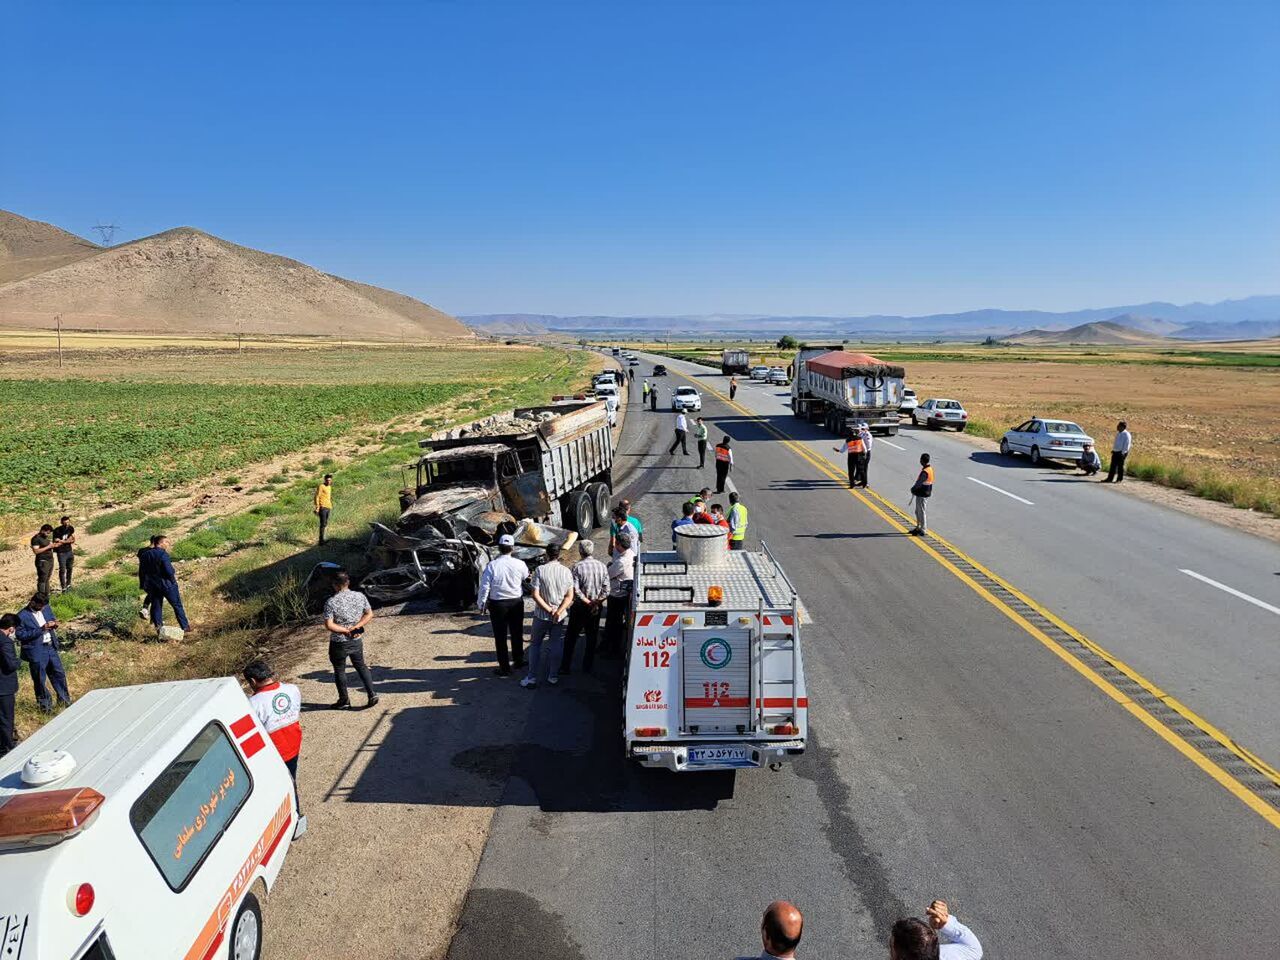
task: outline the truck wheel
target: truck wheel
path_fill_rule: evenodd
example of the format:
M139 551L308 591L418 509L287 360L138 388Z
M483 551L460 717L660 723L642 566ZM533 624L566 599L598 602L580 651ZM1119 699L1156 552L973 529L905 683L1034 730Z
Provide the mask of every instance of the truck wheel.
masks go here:
M599 528L605 526L610 520L610 499L611 493L608 485L602 482L598 482L587 485L586 493L592 504L594 521L594 527Z
M580 539L588 539L593 531L593 509L591 498L583 491L576 491L569 494L566 498L566 509L563 510L566 526L576 531Z
M261 909L256 895L251 892L244 897L230 930L229 960L259 960L261 955L263 927Z

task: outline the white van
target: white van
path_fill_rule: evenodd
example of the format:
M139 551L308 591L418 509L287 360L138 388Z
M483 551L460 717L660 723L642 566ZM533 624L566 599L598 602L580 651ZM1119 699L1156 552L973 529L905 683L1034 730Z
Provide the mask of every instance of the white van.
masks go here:
M7 960L163 960L259 960L263 934L261 900L277 878L298 824L291 776L235 679L221 678L145 685L93 691L0 760L0 956Z

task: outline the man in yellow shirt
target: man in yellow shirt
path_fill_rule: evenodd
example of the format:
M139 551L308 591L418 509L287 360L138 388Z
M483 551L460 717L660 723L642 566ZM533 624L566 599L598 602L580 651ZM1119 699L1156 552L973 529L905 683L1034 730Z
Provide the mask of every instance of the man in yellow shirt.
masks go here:
M315 512L319 519L319 543L324 545L326 528L329 520L332 504L332 474L325 474L321 485L317 488L314 499Z

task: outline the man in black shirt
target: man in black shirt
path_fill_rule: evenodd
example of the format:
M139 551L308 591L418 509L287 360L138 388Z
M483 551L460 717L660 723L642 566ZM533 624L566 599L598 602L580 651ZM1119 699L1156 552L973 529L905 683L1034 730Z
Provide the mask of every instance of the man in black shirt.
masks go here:
M71 587L74 561L75 527L70 524L71 517L63 516L60 520L60 525L53 530L54 552L57 560L60 588L63 592Z
M30 539L30 546L34 556L37 581L36 592L39 596L48 599L50 590L50 581L54 566L53 526L46 523L41 526L37 534Z

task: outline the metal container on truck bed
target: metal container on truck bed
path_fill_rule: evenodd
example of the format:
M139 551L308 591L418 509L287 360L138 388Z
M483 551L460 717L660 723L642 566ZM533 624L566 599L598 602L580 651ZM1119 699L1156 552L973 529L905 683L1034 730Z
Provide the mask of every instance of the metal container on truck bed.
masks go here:
M749 351L742 349L725 349L722 354L722 371L723 375L748 374L750 370L750 362Z
M865 421L873 432L898 433L899 411L903 396L905 371L902 366L884 362L872 356L828 347L809 347L801 350L793 361L792 408L794 416L816 422L821 421L828 430L843 436L860 421Z

